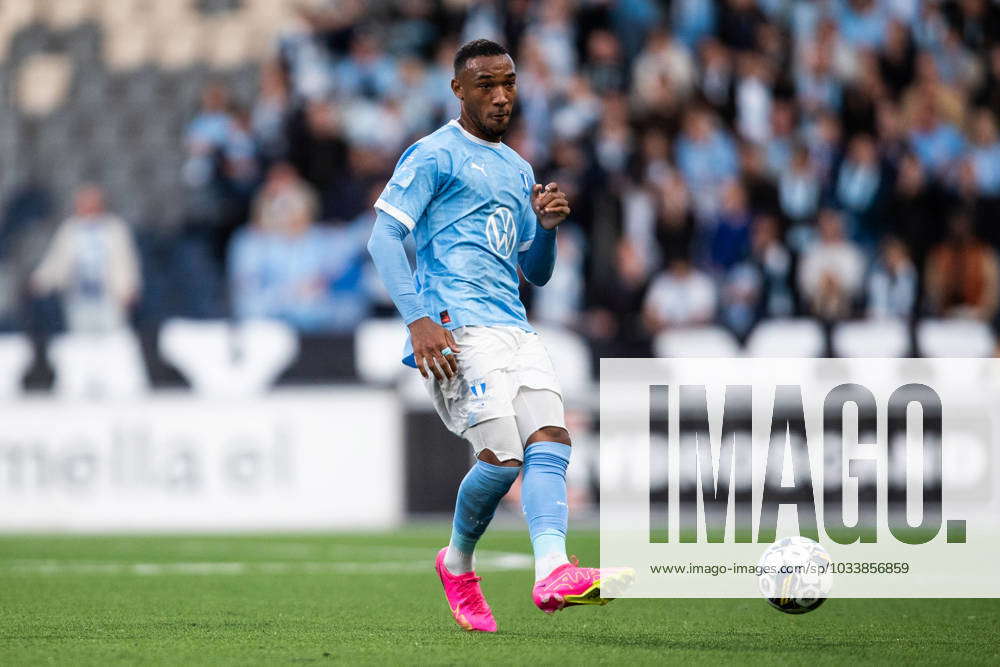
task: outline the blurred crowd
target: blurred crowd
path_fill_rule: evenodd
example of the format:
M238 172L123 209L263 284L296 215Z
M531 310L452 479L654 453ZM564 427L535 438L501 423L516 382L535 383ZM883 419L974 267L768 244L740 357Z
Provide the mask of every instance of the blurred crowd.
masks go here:
M667 328L716 323L743 339L762 318L809 316L828 323L855 318L969 317L996 325L1000 300L997 248L1000 243L1000 3L987 0L680 0L445 2L406 0L373 8L358 0L330 0L301 10L298 27L282 35L273 59L261 67L257 97L238 101L222 84L208 84L184 135L184 239L199 243L226 296L206 314L277 317L307 332L351 332L364 317L392 312L363 251L374 217L371 207L404 147L459 114L449 86L455 50L466 40L484 37L506 44L517 64L519 104L506 141L533 165L540 182L557 181L568 194L574 212L560 230L557 266L549 288L523 291L533 321L567 327L585 335L603 355L646 355L653 336ZM62 290L67 321L73 327L113 326L142 294L136 256L123 221L106 210L97 185L81 189L72 215L59 230L31 283L38 294Z

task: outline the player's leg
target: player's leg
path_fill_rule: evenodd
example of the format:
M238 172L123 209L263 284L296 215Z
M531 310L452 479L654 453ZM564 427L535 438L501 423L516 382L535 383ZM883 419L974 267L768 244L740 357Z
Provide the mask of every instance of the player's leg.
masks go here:
M458 624L465 629L492 632L497 631L497 624L479 585L480 579L473 569L473 555L476 544L493 518L497 506L520 472L523 455L520 437L513 417L507 416L488 420L475 425L466 430L465 435L476 451L477 460L461 483L457 497L450 545L439 552L436 565L452 614Z
M524 474L522 485L522 504L527 521L535 559L535 580L543 579L560 566L569 562L565 548L568 517L566 474L571 452L571 440L564 423L562 400L558 393L545 389L521 388L514 397L513 404L519 431L525 443Z
M452 614L458 624L467 630L496 631L496 623L479 586L479 578L473 570L473 552L479 539L492 519L499 503L518 475L523 457L523 445L514 420L509 386L503 373L497 370L492 360L504 353L502 336L481 327L459 329L454 333L462 348L458 375L444 382L429 380L427 385L438 414L449 429L469 441L478 459L460 484L449 546L439 552L436 564Z
M571 440L564 424L561 397L555 391L522 388L513 401L520 432L526 434L522 494L522 500L535 555L536 579L532 592L535 605L548 614L571 605L604 605L618 592L628 586L634 578L634 572L628 569L616 568L603 569L581 567L567 559L565 546L568 518L566 475L571 449Z
M496 508L519 474L523 456L521 443L514 417L501 417L476 424L465 431L465 437L473 447L477 460L463 480L458 491L451 538L444 561L448 570L456 575L473 570L473 554L476 544L493 518Z

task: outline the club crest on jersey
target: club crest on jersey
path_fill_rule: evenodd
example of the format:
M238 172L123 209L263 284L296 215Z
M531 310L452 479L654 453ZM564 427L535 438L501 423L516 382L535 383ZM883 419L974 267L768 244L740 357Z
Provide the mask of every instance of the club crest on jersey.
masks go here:
M507 207L500 207L488 216L485 229L487 240L491 249L500 257L505 258L511 256L516 240L516 232L513 213Z
M523 188L526 193L531 191L531 185L529 181L528 176L526 172L520 169L519 173L522 181Z

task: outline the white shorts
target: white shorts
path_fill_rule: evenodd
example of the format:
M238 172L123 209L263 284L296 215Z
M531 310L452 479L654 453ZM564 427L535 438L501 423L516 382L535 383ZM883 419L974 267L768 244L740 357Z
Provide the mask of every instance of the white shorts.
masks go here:
M424 381L437 411L448 430L463 437L467 429L485 421L502 417L515 417L523 443L537 429L546 426L565 427L560 386L548 354L538 334L513 327L467 326L452 331L460 350L458 357L459 374L441 383L432 376ZM532 390L549 390L560 398L555 401L530 401Z

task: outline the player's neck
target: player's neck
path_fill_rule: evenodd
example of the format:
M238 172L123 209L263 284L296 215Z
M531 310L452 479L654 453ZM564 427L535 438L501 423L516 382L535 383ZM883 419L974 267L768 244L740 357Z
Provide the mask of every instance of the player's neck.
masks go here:
M469 120L463 112L458 118L458 122L462 129L477 138L492 143L497 143L501 142L503 135L493 135L476 126L471 120Z

